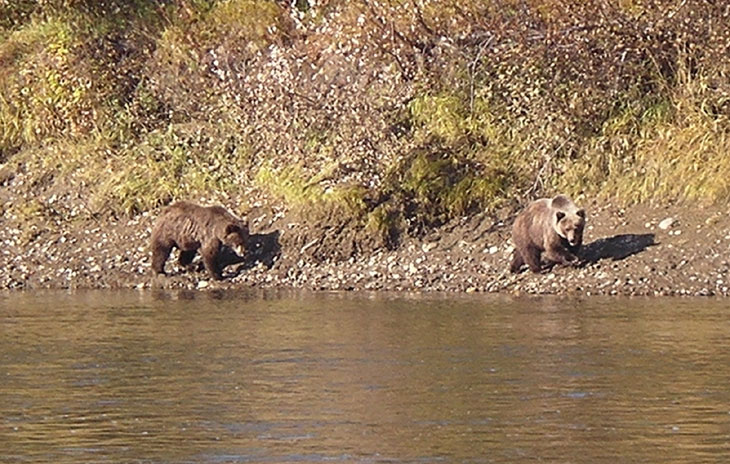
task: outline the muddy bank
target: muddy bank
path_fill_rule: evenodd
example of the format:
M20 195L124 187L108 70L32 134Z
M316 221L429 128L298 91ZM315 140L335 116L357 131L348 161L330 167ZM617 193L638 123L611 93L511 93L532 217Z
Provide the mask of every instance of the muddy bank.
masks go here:
M442 226L423 237L406 239L393 251L355 235L347 225L330 224L313 227L271 209L255 210L250 217L253 241L252 249L242 261L231 258L221 282L211 281L203 270L191 273L180 270L172 258L167 264L168 276L151 276L147 243L154 216L145 214L129 220L104 222L88 221L62 227L37 227L32 231L17 229L6 219L3 224L5 235L0 264L4 270L0 278L0 287L7 289L71 288L184 288L215 289L258 287L297 288L315 290L369 290L443 292L502 292L518 294L623 295L730 295L730 220L720 208L694 209L671 205L659 207L639 206L626 210L609 205L600 207L588 204L589 220L585 233L584 264L578 268L557 268L543 274L522 273L514 275L507 272L512 252L509 240L511 217L474 216Z

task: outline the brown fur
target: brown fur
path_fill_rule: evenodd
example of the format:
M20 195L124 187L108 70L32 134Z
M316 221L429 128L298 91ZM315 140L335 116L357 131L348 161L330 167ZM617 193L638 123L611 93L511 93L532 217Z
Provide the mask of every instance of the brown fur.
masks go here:
M584 210L579 208L565 195L559 195L552 199L545 198L534 201L518 215L513 225L512 232L512 240L515 248L510 270L516 274L525 262L534 273L542 270L541 260L546 262L550 266L557 264L564 265L575 263L578 259L577 255L582 244L585 216Z
M221 245L244 248L250 235L247 224L220 206L204 206L182 201L173 204L164 209L154 226L151 237L152 268L155 273L164 274L164 266L173 248L180 249L179 264L190 270L192 261L199 248L206 269L212 278L218 280L222 279L220 260Z

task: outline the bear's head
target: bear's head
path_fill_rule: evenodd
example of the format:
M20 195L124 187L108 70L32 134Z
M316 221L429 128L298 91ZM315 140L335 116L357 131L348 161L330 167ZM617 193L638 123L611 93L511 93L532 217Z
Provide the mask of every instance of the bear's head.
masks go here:
M249 230L247 225L242 221L230 222L226 225L222 243L237 250L245 250L249 237Z
M583 235L586 219L586 215L584 210L579 208L567 197L562 195L555 197L552 201L552 206L554 209L554 229L559 236L566 240L571 248L577 248L582 245Z

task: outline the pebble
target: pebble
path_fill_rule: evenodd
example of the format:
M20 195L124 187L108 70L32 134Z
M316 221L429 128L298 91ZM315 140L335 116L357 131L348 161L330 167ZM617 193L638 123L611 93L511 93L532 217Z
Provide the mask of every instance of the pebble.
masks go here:
M436 248L437 247L437 243L424 243L422 246L422 251L426 253Z
M658 228L662 230L667 230L677 224L677 222L675 218L671 217L667 217L658 224Z

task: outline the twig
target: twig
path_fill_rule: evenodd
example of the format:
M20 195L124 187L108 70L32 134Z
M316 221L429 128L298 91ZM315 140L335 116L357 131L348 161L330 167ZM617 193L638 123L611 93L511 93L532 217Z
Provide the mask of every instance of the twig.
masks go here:
M553 156L548 156L543 163L539 170L537 174L534 182L531 188L527 190L528 195L529 194L537 192L538 188L538 184L542 184L542 176L548 165L552 163L553 159ZM552 155L553 155L560 151L567 143L569 139L565 139L553 152Z
M480 45L476 56L469 66L470 72L470 115L473 115L474 105L474 91L475 81L476 67L483 53L486 48L492 41L495 36L491 35L480 44Z

